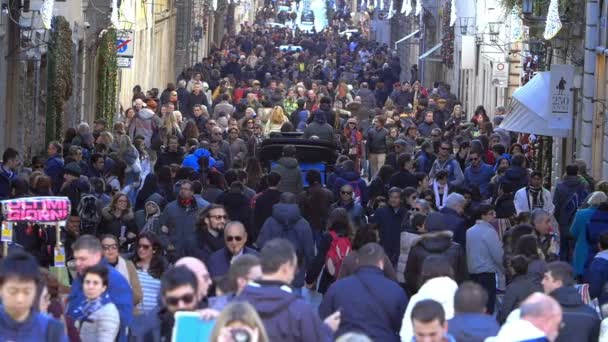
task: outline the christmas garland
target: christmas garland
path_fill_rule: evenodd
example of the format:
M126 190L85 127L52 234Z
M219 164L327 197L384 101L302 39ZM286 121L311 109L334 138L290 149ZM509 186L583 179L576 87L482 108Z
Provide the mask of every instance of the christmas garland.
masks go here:
M60 139L63 135L63 118L66 103L72 95L73 80L72 69L72 33L68 21L62 16L58 16L53 18L51 26L51 38L48 46L47 61L47 87L46 128L45 137L47 142Z
M117 71L118 73L116 46L117 35L115 29L110 28L100 37L97 55L97 86L96 119L105 119L107 123L111 126L114 116L116 108L117 88Z
M441 54L443 63L450 69L453 67L454 59L454 27L450 25L451 1L446 1L442 15L442 39Z

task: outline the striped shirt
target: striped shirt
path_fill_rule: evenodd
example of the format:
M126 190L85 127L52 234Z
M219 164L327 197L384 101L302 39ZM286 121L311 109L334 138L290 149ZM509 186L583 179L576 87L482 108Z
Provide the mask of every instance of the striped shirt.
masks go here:
M141 270L137 270L137 274L141 285L143 296L142 302L138 306L139 311L140 309L141 314L146 314L156 307L158 303L158 296L160 289L161 284L160 279L157 279L152 276L146 271Z

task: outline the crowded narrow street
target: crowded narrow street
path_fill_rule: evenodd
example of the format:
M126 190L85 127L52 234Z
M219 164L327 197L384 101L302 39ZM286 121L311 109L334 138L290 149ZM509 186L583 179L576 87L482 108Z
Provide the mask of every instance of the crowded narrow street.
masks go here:
M0 20L0 150L1 255L0 262L0 342L160 342L391 341L414 342L457 342L608 341L608 128L606 124L606 4L524 1L372 0L157 0L152 2L92 0L2 0Z

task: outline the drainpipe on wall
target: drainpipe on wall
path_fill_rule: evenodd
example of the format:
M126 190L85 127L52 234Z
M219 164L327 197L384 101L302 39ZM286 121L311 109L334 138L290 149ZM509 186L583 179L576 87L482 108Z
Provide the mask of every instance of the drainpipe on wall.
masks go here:
M598 170L592 163L592 154L593 156L592 144L594 133L593 123L594 113L595 81L596 57L596 53L595 49L598 44L598 22L600 10L598 0L587 0L586 5L586 19L585 42L584 41L585 51L583 73L583 108L581 130L579 135L581 142L579 149L578 157L586 162L589 167L593 170ZM592 172L595 177L599 176L596 172Z

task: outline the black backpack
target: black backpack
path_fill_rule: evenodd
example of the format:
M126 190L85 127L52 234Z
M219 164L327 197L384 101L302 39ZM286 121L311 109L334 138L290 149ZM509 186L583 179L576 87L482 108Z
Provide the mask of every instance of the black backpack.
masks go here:
M100 213L98 209L98 201L97 197L91 194L87 194L81 198L77 210L78 214L81 219L81 230L82 234L87 234L96 235L97 231L96 232L97 227L101 221L101 217Z

